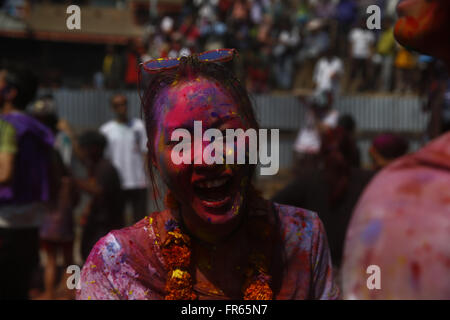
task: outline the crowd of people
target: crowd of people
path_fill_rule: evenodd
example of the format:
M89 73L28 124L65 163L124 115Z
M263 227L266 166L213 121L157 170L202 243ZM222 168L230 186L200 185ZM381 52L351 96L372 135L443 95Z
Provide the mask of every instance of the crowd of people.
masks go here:
M393 22L397 0L364 1L346 0L306 0L302 1L268 0L193 0L185 1L181 12L175 16L159 16L150 22L142 39L130 41L125 53L109 45L104 59L102 72L96 74L94 82L97 87L115 88L119 86L135 88L138 81L137 66L140 62L161 57L175 57L220 48L237 48L241 58L236 64L237 74L251 92L264 93L275 90L311 89L331 86L326 74L337 72L333 79L341 92L376 92L417 93L423 91L423 75L429 71L432 58L414 53L397 44L394 39ZM369 17L367 6L376 4L381 8L382 29L368 30L366 22Z

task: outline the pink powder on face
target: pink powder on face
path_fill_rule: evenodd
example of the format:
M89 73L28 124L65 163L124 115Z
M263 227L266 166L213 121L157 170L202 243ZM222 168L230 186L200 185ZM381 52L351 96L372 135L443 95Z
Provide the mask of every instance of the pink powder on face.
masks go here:
M177 129L184 128L193 134L194 121L202 121L202 133L209 128L216 128L224 132L227 129L247 128L247 122L243 120L238 106L228 92L216 82L203 78L198 78L193 80L187 80L166 88L160 93L156 99L155 107L158 111L157 131L155 137L155 146L158 156L158 168L164 180L177 199L186 206L192 209L202 221L212 224L226 224L235 219L241 208L244 200L243 196L249 183L242 183L244 177L249 175L249 166L245 165L226 166L222 165L174 164L171 158L172 147L178 143L171 141L172 132ZM212 207L199 197L194 186L196 181L204 179L211 180L225 177L230 177L230 184L223 197L229 196L229 200L225 201L223 205ZM193 141L191 141L191 160L200 155L194 155ZM204 147L210 142L204 142Z

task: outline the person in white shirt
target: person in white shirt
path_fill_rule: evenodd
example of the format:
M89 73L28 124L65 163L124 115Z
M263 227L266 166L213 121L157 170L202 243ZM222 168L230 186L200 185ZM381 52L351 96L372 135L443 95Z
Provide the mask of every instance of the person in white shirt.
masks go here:
M298 167L317 166L321 143L321 134L332 128L336 128L338 124L339 112L333 108L333 94L328 89L320 92L316 92L307 103L308 109L305 118L305 122L299 131L293 147L296 160Z
M111 99L112 108L117 118L109 121L100 127L100 131L107 138L108 144L104 155L110 160L119 172L126 205L131 202L134 220L138 221L145 217L147 213L147 198L148 193L145 169L145 164L147 137L144 124L141 120L136 118L130 119L128 116L128 111L127 98L121 94L116 94Z
M340 88L340 80L343 73L344 72L342 60L334 54L334 50L331 48L329 48L326 53L317 63L315 67L313 78L316 93L317 92L331 91L335 95L339 94Z
M368 89L368 80L371 58L373 53L373 49L376 41L375 34L371 31L367 29L365 20L361 19L360 26L352 29L349 35L351 63L350 70L350 81L349 86L353 86L355 83L359 84L357 88L359 91Z

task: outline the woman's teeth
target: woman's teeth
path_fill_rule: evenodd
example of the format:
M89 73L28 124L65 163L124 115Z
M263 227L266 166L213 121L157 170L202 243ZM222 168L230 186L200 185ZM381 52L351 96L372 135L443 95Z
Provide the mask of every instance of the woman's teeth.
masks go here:
M223 186L228 180L228 178L226 177L224 178L214 179L205 181L197 182L196 185L201 188L210 188Z

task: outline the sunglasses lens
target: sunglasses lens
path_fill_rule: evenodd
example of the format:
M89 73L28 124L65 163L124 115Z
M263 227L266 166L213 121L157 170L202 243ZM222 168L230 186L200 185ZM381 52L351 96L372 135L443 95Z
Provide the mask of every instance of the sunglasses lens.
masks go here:
M144 65L147 69L154 70L169 68L176 66L179 64L179 59L174 58L172 59L161 59L149 61L144 64Z
M223 50L220 49L216 50L203 53L198 56L199 59L203 61L214 61L221 60L234 57L233 56L233 50L227 49Z

